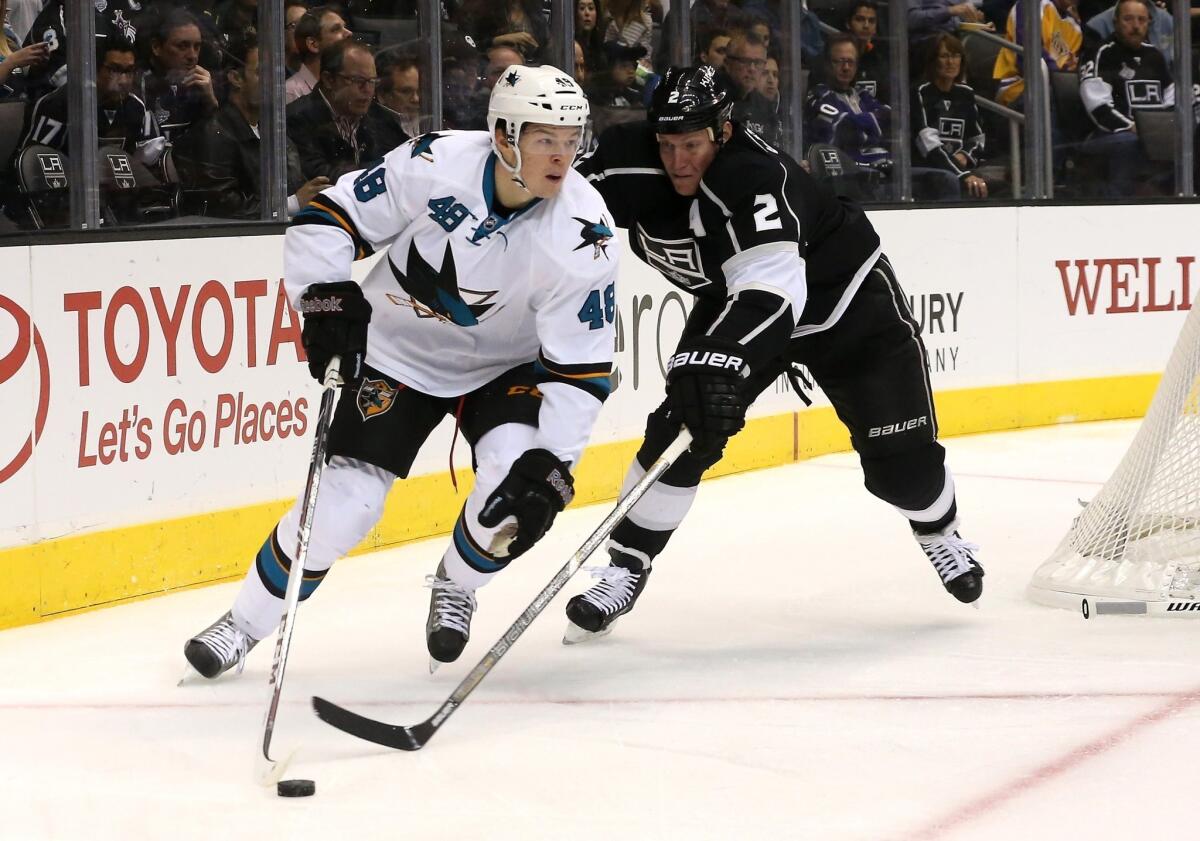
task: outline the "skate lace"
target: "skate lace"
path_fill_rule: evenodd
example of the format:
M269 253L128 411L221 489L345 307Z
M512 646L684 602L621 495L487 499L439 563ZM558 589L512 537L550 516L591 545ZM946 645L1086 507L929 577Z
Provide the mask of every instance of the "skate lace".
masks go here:
M474 594L451 580L429 575L426 579L425 586L438 592L436 596L434 606L436 622L439 626L457 631L465 635L469 634L470 621L477 604Z
M607 614L616 612L624 607L631 597L640 577L638 574L619 566L605 566L601 567L586 567L587 571L595 578L602 580L583 594L582 598Z
M939 535L923 536L918 539L923 549L944 583L948 582L961 575L974 570L977 566L973 553L979 550L979 546L961 538L957 532L945 536Z
M230 619L225 620L211 627L200 634L198 640L219 656L223 665L227 667L236 662L236 674L242 674L248 652L253 644L248 636Z

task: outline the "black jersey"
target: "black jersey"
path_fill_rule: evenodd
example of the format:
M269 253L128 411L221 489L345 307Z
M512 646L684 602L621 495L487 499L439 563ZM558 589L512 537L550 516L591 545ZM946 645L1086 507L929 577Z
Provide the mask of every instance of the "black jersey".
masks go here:
M915 146L927 165L950 171L962 178L970 174L982 161L985 144L985 137L972 89L966 85L954 84L949 91L941 91L934 83L926 82L918 86L916 93L919 120L915 120ZM954 156L961 152L966 156L967 163L964 167Z
M1174 105L1174 92L1173 81L1163 54L1146 42L1135 49L1131 49L1113 38L1103 44L1080 67L1080 92L1085 108L1100 130L1107 132L1128 131L1134 127L1133 112L1139 109L1162 109Z
M101 144L119 141L121 148L127 152L133 152L141 144L159 135L158 127L142 101L136 96L129 94L116 109L105 108L101 103L98 108L98 136ZM20 148L32 144L44 144L68 153L68 88L64 86L40 98L34 105L30 115L28 129Z
M800 290L784 289L781 293L805 304L787 334L795 336L823 330L835 323L880 253L880 239L862 210L810 176L793 160L739 125L705 174L697 195L685 197L675 193L659 156L655 136L646 121L612 126L602 134L597 150L577 167L602 194L618 226L629 229L633 252L677 286L709 302L724 302L730 294L727 273L743 276L751 262L761 259L765 268L769 260L789 249L803 261ZM762 276L761 286L773 286L774 277ZM752 297L740 292L734 295L740 299ZM764 313L771 305L761 302Z

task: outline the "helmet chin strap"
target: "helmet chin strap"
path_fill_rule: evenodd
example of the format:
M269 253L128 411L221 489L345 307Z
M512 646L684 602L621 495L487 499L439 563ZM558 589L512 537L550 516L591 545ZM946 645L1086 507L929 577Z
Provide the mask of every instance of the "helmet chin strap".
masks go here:
M528 187L520 173L523 161L520 149L515 140L506 127L505 133L505 137L515 156L515 165L510 166L501 151L497 149L497 157L499 162L510 174L514 182L526 192L530 192Z

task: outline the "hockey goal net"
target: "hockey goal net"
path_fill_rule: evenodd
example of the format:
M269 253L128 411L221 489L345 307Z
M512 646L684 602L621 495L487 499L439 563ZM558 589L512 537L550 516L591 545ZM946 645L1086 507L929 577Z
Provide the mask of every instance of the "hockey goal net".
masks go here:
M1037 569L1029 586L1029 597L1042 604L1079 609L1085 596L1096 604L1107 601L1126 602L1131 609L1111 612L1152 613L1200 609L1200 296L1187 319L1144 420L1127 453L1095 498L1088 502L1054 553Z

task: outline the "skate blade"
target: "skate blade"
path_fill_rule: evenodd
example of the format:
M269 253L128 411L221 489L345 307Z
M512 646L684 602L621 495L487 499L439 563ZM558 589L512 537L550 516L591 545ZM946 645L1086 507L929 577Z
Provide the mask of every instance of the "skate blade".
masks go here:
M196 682L196 678L203 680L203 676L198 673L189 663L175 686L179 687Z
M569 620L562 641L562 645L573 645L583 643L604 637L611 633L616 623L616 619L605 628L596 632L591 632L577 626Z
M441 662L431 657L430 656L429 663L429 671L430 675L435 674L439 667L442 665Z

